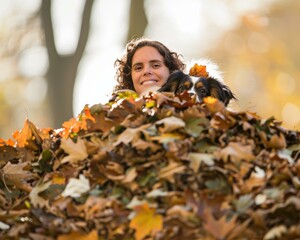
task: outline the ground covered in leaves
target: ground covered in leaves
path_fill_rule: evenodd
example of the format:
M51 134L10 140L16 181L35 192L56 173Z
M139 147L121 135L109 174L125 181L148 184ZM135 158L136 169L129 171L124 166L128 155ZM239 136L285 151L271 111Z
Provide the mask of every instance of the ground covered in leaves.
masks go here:
M0 239L7 239L63 240L70 239L206 239L300 239L300 132L282 128L279 122L272 118L264 120L251 112L232 112L225 109L223 104L212 98L206 98L204 104L197 103L186 93L176 96L159 93L152 94L139 98L133 92L120 92L115 102L102 105L86 106L78 116L64 123L62 129L40 129L27 119L22 130L14 132L13 139L0 140Z

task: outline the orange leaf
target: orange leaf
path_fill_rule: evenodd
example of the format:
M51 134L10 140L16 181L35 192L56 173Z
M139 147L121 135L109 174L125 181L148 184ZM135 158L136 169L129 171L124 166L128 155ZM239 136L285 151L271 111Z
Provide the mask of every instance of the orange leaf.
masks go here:
M63 128L62 136L63 138L67 138L70 134L74 133L78 133L81 130L87 130L87 120L90 120L95 123L95 118L91 115L90 110L91 109L87 106L85 106L83 110L76 118L72 118L69 120L64 122L62 126L63 126L64 130Z
M25 147L26 144L27 146L28 140L30 140L32 137L32 132L30 128L30 121L27 119L26 118L23 129L19 131L15 131L13 134L13 136L16 140L17 142L17 146L20 147Z
M135 238L138 240L142 239L149 234L155 234L156 232L161 230L163 226L163 219L161 215L157 214L155 214L155 209L149 207L147 203L135 207L136 214L134 218L131 220L130 224L130 228L136 229L135 230Z
M7 145L6 141L4 139L0 138L0 146L2 146Z
M189 75L197 77L208 77L208 73L206 71L206 66L202 65L198 65L197 63L190 69L189 74Z
M16 139L16 143L17 147L25 147L29 142L30 141L34 141L35 143L40 145L42 143L42 139L49 137L49 132L47 135L47 133L40 130L30 121L26 118L23 129L19 131L15 131L12 136ZM7 143L10 144L12 143L8 141Z
M58 240L75 240L73 239L80 240L98 240L98 235L96 230L94 230L87 234L86 234L78 232L72 232L66 235L62 235L58 236Z

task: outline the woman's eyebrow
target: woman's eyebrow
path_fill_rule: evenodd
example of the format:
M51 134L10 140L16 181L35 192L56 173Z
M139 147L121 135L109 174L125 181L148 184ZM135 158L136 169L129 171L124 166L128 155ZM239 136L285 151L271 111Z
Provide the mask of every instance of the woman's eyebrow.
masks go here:
M162 61L158 59L154 59L149 61L150 64L157 63L162 63ZM143 63L141 62L137 62L133 64L132 67L139 66L139 65L143 65Z
M162 61L158 59L156 60L157 59L153 60L150 60L150 63L156 63L157 62L161 63Z

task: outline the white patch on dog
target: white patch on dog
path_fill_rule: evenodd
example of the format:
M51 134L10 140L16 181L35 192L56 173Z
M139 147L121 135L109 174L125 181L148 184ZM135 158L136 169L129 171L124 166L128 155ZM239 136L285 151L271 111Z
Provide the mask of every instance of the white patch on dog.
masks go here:
M208 72L209 76L216 79L220 82L224 83L222 73L219 69L219 67L216 63L209 59L203 58L199 58L201 59L193 59L188 62L186 62L186 68L184 72L187 74L189 74L190 69L197 63L198 65L202 65L206 66L206 72Z

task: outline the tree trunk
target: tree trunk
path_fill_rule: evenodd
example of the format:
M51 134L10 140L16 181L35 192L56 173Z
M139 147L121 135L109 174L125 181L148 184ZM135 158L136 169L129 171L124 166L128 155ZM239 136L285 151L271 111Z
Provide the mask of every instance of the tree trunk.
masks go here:
M140 37L144 36L144 33L148 23L145 11L144 4L144 0L131 0L130 9L129 21L129 25L127 37L127 41L126 42L130 41L133 38Z
M86 0L82 16L81 29L76 49L74 53L67 55L60 55L57 51L55 44L54 38L53 25L51 15L51 0L43 0L41 7L41 15L45 36L45 42L47 49L49 60L49 68L46 76L48 83L48 97L53 118L53 128L60 128L63 122L69 120L73 115L73 90L76 78L78 67L88 40L91 14L94 0Z

